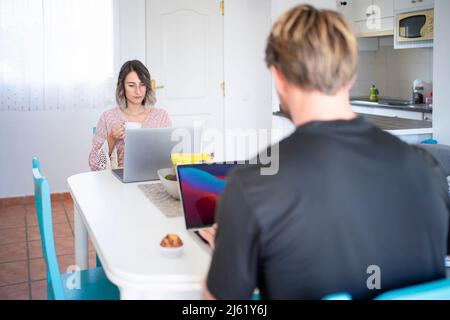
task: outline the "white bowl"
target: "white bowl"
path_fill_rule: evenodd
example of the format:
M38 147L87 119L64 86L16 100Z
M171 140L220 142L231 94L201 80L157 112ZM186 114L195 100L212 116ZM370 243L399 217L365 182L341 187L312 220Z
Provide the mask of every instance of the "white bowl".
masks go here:
M170 258L177 258L181 256L182 256L184 249L184 245L183 245L179 247L164 247L160 246L160 252L161 252L163 256Z
M175 170L172 168L165 168L163 169L158 169L157 173L162 184L165 189L172 197L176 199L180 199L178 188L178 181L174 181L166 179L165 177L170 174L175 175Z

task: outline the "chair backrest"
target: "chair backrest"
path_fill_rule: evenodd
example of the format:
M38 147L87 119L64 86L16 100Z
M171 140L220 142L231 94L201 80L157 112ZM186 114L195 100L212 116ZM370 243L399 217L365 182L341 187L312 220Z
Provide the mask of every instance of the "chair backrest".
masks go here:
M418 146L428 151L441 165L444 170L445 175L448 176L450 175L450 146L439 144L435 145L431 144L423 144Z
M439 280L416 285L398 289L396 289L383 293L375 298L374 300L450 300L450 279L442 279L444 280ZM339 293L331 295L322 298L325 300L351 300L352 298L349 294L345 293Z
M394 290L384 293L375 298L375 300L450 300L450 279L444 279L408 287Z
M38 169L40 172L40 165L39 161L35 156L32 160L32 168L34 169Z
M336 294L332 294L324 297L322 300L352 300L352 296L346 293L338 293Z
M48 299L64 300L65 296L55 249L53 232L52 215L50 190L48 180L40 174L40 163L37 158L33 158L33 169L32 169L34 180L34 191L36 210L38 221L41 238L43 252L47 268L47 277Z

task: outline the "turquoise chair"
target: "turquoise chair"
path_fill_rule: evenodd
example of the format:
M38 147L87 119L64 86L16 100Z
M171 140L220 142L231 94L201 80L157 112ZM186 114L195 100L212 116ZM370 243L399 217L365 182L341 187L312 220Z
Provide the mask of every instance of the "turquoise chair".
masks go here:
M339 293L335 294L329 295L323 298L322 300L352 300L352 299L351 295L344 293Z
M47 268L47 282L48 300L114 300L119 299L119 289L108 280L102 268L98 268L79 271L72 273L60 274L55 248L53 233L52 215L50 191L48 181L45 177L41 176L39 162L37 158L32 158L33 169L35 202L39 228L41 236L42 247Z
M431 144L433 145L438 144L438 141L434 139L429 139L421 141L421 144Z
M375 298L374 300L450 300L450 279L444 279L425 283L403 288L389 291L382 294Z
M376 297L374 300L450 300L450 279L444 279L407 287L388 291ZM331 295L325 297L324 300L352 300L352 298L349 294L343 293L339 293Z
M96 266L98 267L102 267L101 261L100 260L97 254L96 256ZM94 136L96 133L96 128L95 125L92 129L92 132Z

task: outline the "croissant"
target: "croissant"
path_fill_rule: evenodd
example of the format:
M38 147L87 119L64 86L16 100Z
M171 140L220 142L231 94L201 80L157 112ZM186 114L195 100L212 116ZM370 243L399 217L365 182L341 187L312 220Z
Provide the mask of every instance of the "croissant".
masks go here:
M179 236L175 234L167 234L162 240L160 244L162 247L169 248L175 248L180 247L184 244L183 243Z

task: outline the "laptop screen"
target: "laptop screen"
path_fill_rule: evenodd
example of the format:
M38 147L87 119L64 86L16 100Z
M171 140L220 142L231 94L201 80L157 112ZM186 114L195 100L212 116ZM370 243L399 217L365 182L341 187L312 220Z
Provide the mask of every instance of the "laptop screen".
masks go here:
M214 224L215 220L215 212L218 201L225 188L227 181L227 176L231 169L237 166L237 164L223 163L215 163L211 164L194 164L177 166L177 171L180 189L180 193L187 229L196 229L208 227Z

